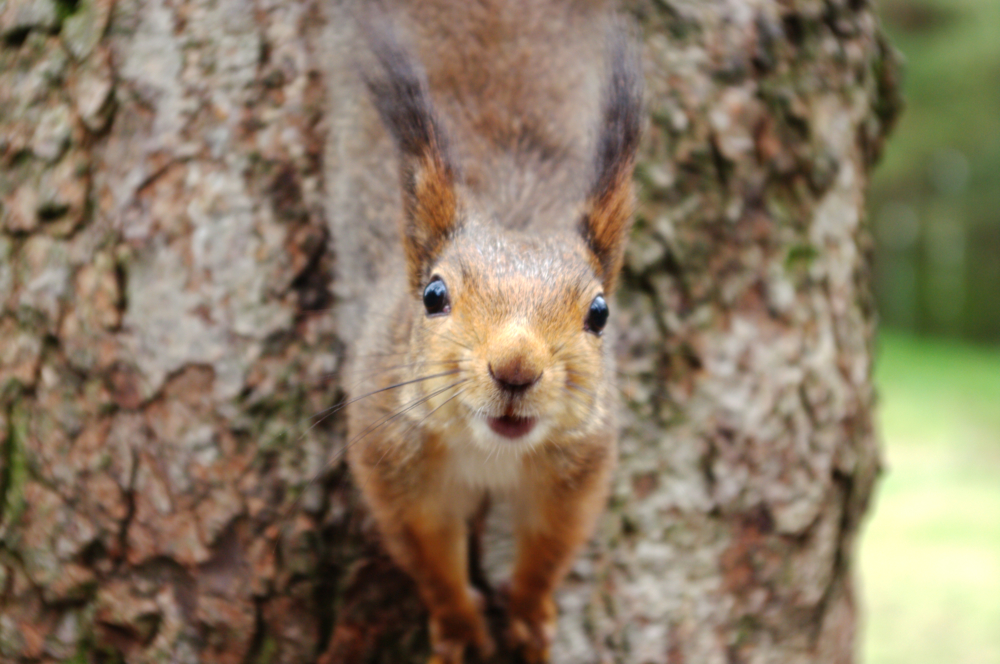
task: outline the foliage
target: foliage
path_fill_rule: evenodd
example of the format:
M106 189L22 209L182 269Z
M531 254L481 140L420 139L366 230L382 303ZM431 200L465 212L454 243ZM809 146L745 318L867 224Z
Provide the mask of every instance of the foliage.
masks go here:
M995 258L1000 249L1000 187L995 173L1000 172L1000 28L1000 4L993 0L885 0L879 7L890 41L906 56L905 94L908 106L886 151L883 163L873 179L872 206L879 245L877 289L884 317L895 324L922 330L951 333L980 338L1000 338L1000 266Z

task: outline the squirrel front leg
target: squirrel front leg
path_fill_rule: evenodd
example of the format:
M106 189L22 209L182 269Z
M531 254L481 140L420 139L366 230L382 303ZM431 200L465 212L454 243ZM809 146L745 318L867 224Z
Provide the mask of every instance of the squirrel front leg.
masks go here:
M577 552L590 536L606 502L608 481L613 464L613 455L603 450L568 477L553 473L552 480L535 482L533 489L522 496L516 510L517 553L512 575L505 591L509 621L507 637L511 647L520 651L529 664L542 664L549 661L549 649L556 630L557 609L552 595L568 571Z
M372 500L386 547L396 562L414 579L419 593L430 614L429 627L432 652L429 664L461 664L466 646L473 645L486 658L493 653L494 646L483 616L482 597L469 585L468 574L467 524L463 515L431 498L414 496L405 508L395 504L391 514L380 515L376 502Z

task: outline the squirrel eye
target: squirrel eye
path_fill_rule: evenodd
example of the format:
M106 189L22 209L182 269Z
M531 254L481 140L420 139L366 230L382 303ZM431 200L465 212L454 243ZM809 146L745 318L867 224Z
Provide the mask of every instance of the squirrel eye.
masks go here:
M591 303L585 322L585 330L593 333L599 335L606 325L609 315L609 309L607 304L603 295L597 295Z
M434 276L423 292L423 302L428 315L433 315L446 314L450 312L450 302L446 285L440 277Z

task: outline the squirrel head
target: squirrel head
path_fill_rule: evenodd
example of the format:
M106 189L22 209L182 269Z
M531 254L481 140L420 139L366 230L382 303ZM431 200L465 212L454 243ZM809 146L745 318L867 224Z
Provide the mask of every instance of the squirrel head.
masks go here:
M455 367L455 372L437 382L419 382L413 389L428 400L424 410L448 407L435 420L471 427L476 441L518 440L539 443L556 430L563 436L586 435L595 428L595 412L606 407L609 378L602 334L609 315L608 304L622 265L625 244L631 225L634 197L631 177L639 139L641 118L641 62L621 28L611 41L609 64L590 181L579 187L584 194L565 214L564 230L543 235L500 228L465 190L440 122L433 110L424 73L397 42L391 31L383 26L369 35L380 72L365 79L372 99L398 150L403 207L401 230L414 321L409 350L426 365ZM457 389L445 393L441 386L453 383Z

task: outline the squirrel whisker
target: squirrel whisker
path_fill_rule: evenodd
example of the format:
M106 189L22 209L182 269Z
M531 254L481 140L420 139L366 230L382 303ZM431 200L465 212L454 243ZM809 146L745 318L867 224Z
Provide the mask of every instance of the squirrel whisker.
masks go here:
M366 435L378 428L397 418L416 407L428 401L432 398L444 392L468 381L470 379L462 379L411 402L394 413L390 415L385 416L368 427L345 445L344 451Z
M471 352L473 349L469 346L460 342L451 336L447 335L442 332L434 333L436 332L428 332L431 334L435 335L439 337Z
M336 371L324 375L330 377L337 375L356 375L364 373L366 377L371 376L378 376L395 370L410 369L421 366L430 366L456 364L472 362L472 359L454 359L452 360L441 360L437 361L423 360L381 368L381 369L374 371L364 367L356 367L352 369L347 369L342 372ZM351 389L357 386L356 383Z
M573 389L586 393L586 391L573 383L569 382L565 384L569 390L566 394L571 398L581 405L589 409L592 407L592 403L584 400L579 396L573 393Z
M278 519L278 523L284 522L301 501L306 490L312 486L330 469L339 461L350 448L369 434L423 403L440 394L467 382L469 379L462 379L411 402L393 414L387 415L360 433L347 443L306 483L301 492L285 510L283 515ZM458 372L453 371L409 381L378 390L341 405L346 405L360 399L394 388L437 377L451 375ZM461 394L464 390L450 397L419 421L422 422L444 405ZM274 552L277 548L279 541L275 541ZM333 413L328 413L326 417Z
M403 437L436 413L440 409L448 403L459 396L467 390L459 390L459 391L434 408L422 418L413 424L404 431ZM467 381L461 381L427 396L424 402L433 396ZM389 451L388 447L376 463L373 469L376 469Z
M322 410L302 420L297 424L307 421L315 417L322 416L303 432L296 442L300 442L305 436L317 426L334 414L343 408L366 398L394 389L408 385L444 376L454 375L461 372L461 368L452 370L397 383L392 385L375 390L346 401L344 401Z
M296 425L309 421L316 417L320 417L296 439L296 443L301 442L309 432L338 411L356 402L390 390L436 378L459 374L462 369L455 369L401 382L369 392L349 400L342 401L298 421ZM282 434L287 433L287 428Z

